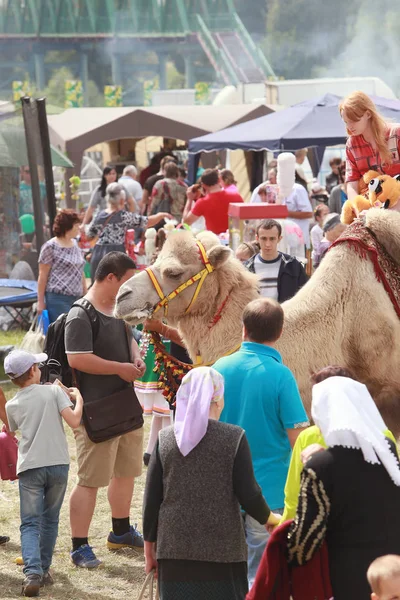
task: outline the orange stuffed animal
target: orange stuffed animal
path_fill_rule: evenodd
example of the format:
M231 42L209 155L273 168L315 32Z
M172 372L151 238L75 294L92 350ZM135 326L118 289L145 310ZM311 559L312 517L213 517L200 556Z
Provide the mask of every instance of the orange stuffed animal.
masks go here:
M341 218L342 223L349 224L355 219L359 217L360 213L372 207L390 208L396 205L400 197L400 174L393 177L379 173L375 171L368 171L362 178L368 186L368 198L359 194L352 200L347 200L342 207Z

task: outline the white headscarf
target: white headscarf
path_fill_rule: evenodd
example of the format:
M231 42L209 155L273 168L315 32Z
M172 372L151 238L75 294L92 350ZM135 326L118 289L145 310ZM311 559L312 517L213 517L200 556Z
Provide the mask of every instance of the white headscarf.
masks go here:
M211 402L217 402L223 398L224 390L224 379L217 371L209 367L198 367L188 372L184 377L178 390L176 400L176 413L174 427L175 436L178 447L183 456L187 456L198 444L207 432L210 408Z
M400 470L398 461L391 451L389 443L383 433L387 428L366 386L352 379L345 377L331 377L313 386L312 395L312 406L311 410L313 419L321 431L326 443L329 447L338 446L360 449L366 461L373 464L382 463L395 484L400 487Z

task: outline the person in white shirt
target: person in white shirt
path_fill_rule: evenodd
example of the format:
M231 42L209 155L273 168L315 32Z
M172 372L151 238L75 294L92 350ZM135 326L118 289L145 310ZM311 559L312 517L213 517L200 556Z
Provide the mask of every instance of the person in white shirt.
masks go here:
M293 220L302 229L304 241L307 249L310 249L310 234L309 230L313 214L311 205L308 194L302 185L295 183L291 194L285 198L284 198L282 203L286 205L288 209L288 218Z
M125 189L127 191L128 195L132 197L136 205L134 212L140 212L142 204L143 188L137 180L137 168L133 165L129 165L124 168L123 173L119 180L119 182Z

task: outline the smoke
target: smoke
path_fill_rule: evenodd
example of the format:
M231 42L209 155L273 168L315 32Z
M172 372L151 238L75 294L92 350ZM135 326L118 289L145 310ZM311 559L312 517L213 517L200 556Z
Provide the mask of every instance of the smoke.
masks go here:
M372 2L368 0L362 0L355 22L351 27L350 34L351 40L338 56L333 57L329 67L318 69L318 75L326 77L380 77L398 96L400 92L400 78L398 66L400 47L400 38L398 32L398 23L400 16L400 7L398 3L390 1Z

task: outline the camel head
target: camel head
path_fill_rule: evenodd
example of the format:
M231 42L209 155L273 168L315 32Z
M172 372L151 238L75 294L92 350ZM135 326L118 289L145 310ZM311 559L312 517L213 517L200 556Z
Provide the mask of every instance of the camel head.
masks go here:
M189 231L177 231L167 239L156 261L151 268L165 297L204 269L204 265L199 248L196 243L197 238L205 248L209 262L213 268L212 272L207 275L202 285L198 296L190 309L190 315L207 314L206 306L212 305L213 298L217 295L222 284L221 275L223 271L231 270L233 264L235 269L244 269L233 256L231 250L221 244L217 236L210 232L202 232L195 238ZM123 319L133 326L140 323L150 317L160 298L152 281L146 271L142 271L133 277L121 287L116 300L115 317ZM176 324L184 314L190 304L199 282L195 282L169 301L167 318L169 323ZM161 309L154 313L154 318L163 318L165 310Z
M400 265L400 213L395 210L384 210L377 208L372 208L366 212L366 226L374 233L376 237L397 264Z

